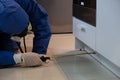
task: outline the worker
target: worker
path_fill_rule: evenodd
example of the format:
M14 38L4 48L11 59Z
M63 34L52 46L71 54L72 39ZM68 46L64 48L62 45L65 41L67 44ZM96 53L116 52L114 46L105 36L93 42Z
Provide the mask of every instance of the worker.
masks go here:
M47 12L44 9L41 5L36 2L38 1L32 0L0 0L0 67L5 67L18 64L21 64L25 66L36 66L41 65L41 60L39 54L46 54L51 35L50 25ZM33 48L31 53L27 53L21 54L23 53L17 54L15 54L15 51L18 50L18 47L15 41L14 41L10 38L17 35L21 37L22 37L26 35L26 33L29 22L31 23L33 32L34 32L33 44Z

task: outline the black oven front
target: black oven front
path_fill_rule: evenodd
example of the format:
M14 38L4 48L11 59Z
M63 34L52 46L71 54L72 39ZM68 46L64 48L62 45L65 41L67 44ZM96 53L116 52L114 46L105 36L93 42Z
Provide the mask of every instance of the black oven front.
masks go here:
M96 0L73 0L73 16L89 24L94 26L95 28L96 26Z

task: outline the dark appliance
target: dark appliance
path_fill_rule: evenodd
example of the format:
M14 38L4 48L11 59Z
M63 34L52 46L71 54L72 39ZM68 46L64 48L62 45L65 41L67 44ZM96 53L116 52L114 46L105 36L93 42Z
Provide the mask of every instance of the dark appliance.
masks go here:
M94 26L95 28L96 26L96 0L73 0L73 16L85 22Z

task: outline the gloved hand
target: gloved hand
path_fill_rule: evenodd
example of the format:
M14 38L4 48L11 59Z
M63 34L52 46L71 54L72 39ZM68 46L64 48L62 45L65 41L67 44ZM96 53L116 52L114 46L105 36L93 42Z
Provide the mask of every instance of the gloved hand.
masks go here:
M16 54L14 55L14 59L16 63L16 64L20 64L20 66L25 67L39 66L42 65L42 62L40 58L39 54L35 53L19 53L21 54Z

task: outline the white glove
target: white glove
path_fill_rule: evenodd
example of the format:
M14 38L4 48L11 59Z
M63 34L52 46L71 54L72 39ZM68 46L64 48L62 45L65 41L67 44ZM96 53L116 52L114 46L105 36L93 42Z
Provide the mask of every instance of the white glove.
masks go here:
M16 63L17 64L19 64L24 67L38 66L42 65L42 62L40 58L39 54L35 53L22 53L18 54L14 54L14 56L13 56Z

